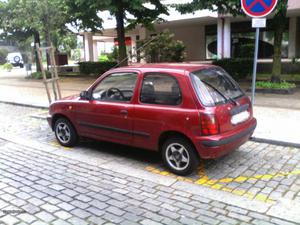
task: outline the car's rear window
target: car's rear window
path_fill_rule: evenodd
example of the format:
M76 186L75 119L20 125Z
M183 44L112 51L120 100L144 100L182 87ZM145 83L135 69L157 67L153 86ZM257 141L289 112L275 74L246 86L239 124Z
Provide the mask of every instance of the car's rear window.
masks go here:
M206 106L214 106L228 102L228 101L236 99L244 95L243 91L242 91L237 83L228 75L226 71L218 67L212 67L210 68L206 68L201 70L195 71L190 74L192 81L194 87L196 92L202 103Z

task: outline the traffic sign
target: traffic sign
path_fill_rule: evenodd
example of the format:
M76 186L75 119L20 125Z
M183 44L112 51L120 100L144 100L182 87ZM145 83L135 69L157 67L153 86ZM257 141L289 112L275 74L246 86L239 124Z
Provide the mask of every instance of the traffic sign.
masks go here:
M278 2L278 0L241 0L241 3L243 11L249 16L255 18L265 17L271 13L274 9L276 6Z

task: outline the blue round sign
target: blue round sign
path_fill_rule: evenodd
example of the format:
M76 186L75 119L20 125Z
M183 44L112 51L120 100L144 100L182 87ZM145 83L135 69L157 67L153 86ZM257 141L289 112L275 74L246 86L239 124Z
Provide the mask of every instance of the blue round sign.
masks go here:
M243 12L244 11L248 16L253 17L264 17L271 13L274 9L276 6L278 2L278 0L241 0Z

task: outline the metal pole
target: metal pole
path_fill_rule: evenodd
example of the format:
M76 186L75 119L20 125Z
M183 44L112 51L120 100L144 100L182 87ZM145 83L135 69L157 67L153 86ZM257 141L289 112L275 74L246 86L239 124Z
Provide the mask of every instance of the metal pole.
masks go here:
M256 28L256 32L255 47L254 61L253 68L252 86L252 96L251 101L252 99L252 105L254 105L255 99L255 93L256 83L257 67L258 54L259 48L259 40L260 28Z

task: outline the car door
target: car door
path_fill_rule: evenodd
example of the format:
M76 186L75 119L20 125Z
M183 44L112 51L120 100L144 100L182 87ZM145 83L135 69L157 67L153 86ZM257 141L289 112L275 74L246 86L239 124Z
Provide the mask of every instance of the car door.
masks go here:
M96 85L91 88L91 100L87 101L83 101L78 106L76 110L76 119L81 135L94 138L101 140L105 140L125 144L130 144L132 139L132 131L133 127L132 116L134 108L132 101L138 76L138 72L116 72L108 75Z
M177 130L178 127L185 127L182 123L182 110L179 105L182 105L182 93L177 79L169 73L151 73L153 72L144 74L139 95L139 104L136 104L134 114L134 146L153 150L157 149L158 140L162 130L164 129Z

